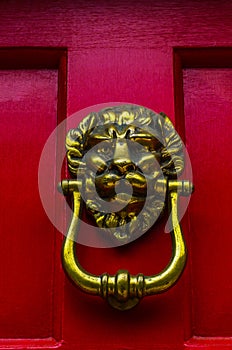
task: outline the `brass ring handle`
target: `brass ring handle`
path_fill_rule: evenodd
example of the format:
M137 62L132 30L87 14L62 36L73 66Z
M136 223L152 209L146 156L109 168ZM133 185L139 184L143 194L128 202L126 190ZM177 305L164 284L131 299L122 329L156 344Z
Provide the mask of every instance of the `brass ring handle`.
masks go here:
M141 272L137 275L130 275L127 270L120 270L114 275L110 275L105 273L100 276L91 274L84 270L78 261L75 251L76 244L75 242L78 234L79 222L79 218L82 202L80 193L78 189L81 184L79 180L63 180L59 185L65 195L72 193L73 197L73 215L63 247L62 254L62 260L64 269L73 282L86 293L100 296L107 300L115 309L126 310L135 306L142 297L164 292L174 285L180 276L185 266L187 251L178 218L178 194L186 196L192 193L193 189L192 183L188 181L166 180L159 180L163 183L158 185L166 186L169 195L171 212L172 226L171 236L172 238L172 257L165 269L158 274L150 276L144 276Z

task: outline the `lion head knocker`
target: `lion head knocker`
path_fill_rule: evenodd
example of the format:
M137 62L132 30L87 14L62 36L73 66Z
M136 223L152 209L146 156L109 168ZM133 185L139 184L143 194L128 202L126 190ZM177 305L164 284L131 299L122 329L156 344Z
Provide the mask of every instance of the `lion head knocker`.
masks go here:
M193 189L189 181L178 181L178 177L184 168L183 144L172 123L164 113L158 114L149 109L140 106L127 104L104 109L97 113L92 113L85 117L78 127L69 131L66 138L67 157L69 170L75 180L63 180L61 186L65 193L73 193L74 203L74 214L64 246L63 259L65 269L74 282L87 292L100 295L108 299L113 306L120 309L126 309L135 305L142 296L156 293L167 289L176 281L184 267L186 254L185 246L177 217L177 192L189 195ZM152 276L148 280L141 274L131 277L126 270L120 270L116 276L110 276L106 274L99 276L88 274L80 267L74 252L74 242L78 227L78 219L81 203L85 202L86 207L97 225L108 239L115 241L117 245L125 244L137 238L151 227L164 210L167 190L170 194L172 210L172 219L174 236L173 257L166 269L160 275ZM170 281L165 280L168 276Z
M69 130L66 141L68 164L71 174L76 177L78 172L79 178L83 173L83 188L87 190L86 206L88 211L94 218L98 227L111 229L106 231L109 237L123 243L133 240L150 228L162 211L164 206L164 193L156 188L155 183L163 177L176 178L182 171L184 166L182 142L169 119L163 114L157 114L144 107L128 105L104 109L98 113L92 113L85 118L76 129ZM148 182L153 186L149 192ZM142 214L138 216L142 209Z

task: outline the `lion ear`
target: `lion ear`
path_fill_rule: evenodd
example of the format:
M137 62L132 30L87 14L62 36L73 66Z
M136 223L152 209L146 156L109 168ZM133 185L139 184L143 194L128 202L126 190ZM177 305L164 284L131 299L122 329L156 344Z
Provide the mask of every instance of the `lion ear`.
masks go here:
M164 174L165 175L171 178L175 178L183 172L184 166L184 158L183 145L182 141L180 137L176 131L172 123L165 113L160 112L162 129L163 145L164 146L161 151L161 168Z

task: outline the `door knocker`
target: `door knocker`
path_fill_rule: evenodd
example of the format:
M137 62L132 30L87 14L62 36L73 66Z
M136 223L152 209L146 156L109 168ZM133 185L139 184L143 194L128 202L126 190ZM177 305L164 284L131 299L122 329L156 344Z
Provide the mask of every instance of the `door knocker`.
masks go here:
M85 292L105 298L114 307L121 310L129 309L136 305L142 297L163 292L170 288L179 278L184 268L186 260L186 248L178 217L178 195L189 196L193 190L192 182L185 180L179 181L178 177L184 168L183 145L171 122L166 115L162 113L158 114L146 108L140 106L127 104L104 109L97 113L92 113L85 117L78 127L69 131L66 138L66 143L68 167L73 178L61 181L58 188L66 195L72 195L73 201L73 215L63 247L62 254L63 265L64 269L73 282ZM166 268L157 275L145 276L141 273L132 276L127 270L119 270L114 276L105 273L100 276L94 275L85 271L78 261L75 250L78 233L80 213L84 202L87 210L105 237L119 245L131 242L149 229L164 210L168 201L172 226L172 257Z

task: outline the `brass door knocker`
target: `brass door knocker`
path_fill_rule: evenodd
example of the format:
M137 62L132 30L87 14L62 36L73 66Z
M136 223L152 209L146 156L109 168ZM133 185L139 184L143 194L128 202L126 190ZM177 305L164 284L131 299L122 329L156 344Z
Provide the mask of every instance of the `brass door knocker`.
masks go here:
M184 168L183 145L171 122L166 115L162 113L158 114L144 107L128 104L104 109L97 113L92 113L85 118L77 128L69 131L66 138L67 156L69 171L75 178L63 180L58 186L65 196L71 194L73 199L73 215L63 247L62 256L64 269L73 282L85 292L105 298L114 307L121 310L129 309L136 305L142 297L163 292L170 288L179 278L184 268L186 260L186 248L178 217L178 195L189 196L193 190L192 182L185 180L180 181L178 177ZM172 226L172 257L166 268L157 275L145 276L141 273L132 276L127 270L119 270L114 276L106 273L99 276L86 272L79 263L75 251L82 205L84 201L86 208L106 238L119 245L130 242L148 230L162 213L168 200Z

